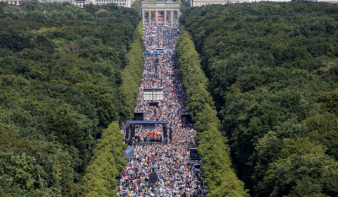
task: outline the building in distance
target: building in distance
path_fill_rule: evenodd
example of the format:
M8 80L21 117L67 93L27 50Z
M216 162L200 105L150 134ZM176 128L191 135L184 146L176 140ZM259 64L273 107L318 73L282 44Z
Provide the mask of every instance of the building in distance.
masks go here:
M71 0L71 3L78 6L83 8L84 6L84 5L92 3L92 4L97 5L102 5L106 4L113 3L117 4L118 6L131 8L131 6L134 1L135 0Z
M246 3L263 2L290 2L294 0L189 0L190 7L196 7L205 5L209 5L220 4L220 5L236 3ZM307 1L328 3L338 3L338 0L307 0Z
M12 5L20 5L22 3L28 2L31 0L0 0L0 2L4 2L9 4ZM67 2L71 3L71 0L39 0L37 1L41 3L45 3L49 2L47 3L57 2L61 3L63 2Z
M96 0L95 4L97 5L101 5L110 3L114 3L118 5L118 6L131 8L131 6L134 1L135 0Z
M92 4L97 5L101 5L110 3L114 3L118 5L118 6L131 8L132 3L136 0L39 0L37 1L41 3L45 3L60 2L58 3L67 2L73 4L82 8L84 7L84 5L92 3ZM22 3L28 2L31 0L0 0L0 2L4 2L11 5L19 5Z

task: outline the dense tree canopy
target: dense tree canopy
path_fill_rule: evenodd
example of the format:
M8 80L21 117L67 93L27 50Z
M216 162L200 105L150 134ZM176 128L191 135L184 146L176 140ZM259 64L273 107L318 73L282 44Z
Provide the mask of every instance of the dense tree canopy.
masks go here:
M337 152L338 148L337 109L337 81L338 6L334 4L304 2L282 3L270 3L262 2L250 4L215 5L190 8L184 8L180 21L184 29L188 31L192 38L201 61L201 66L209 81L207 85L215 104L222 127L228 138L235 169L239 177L250 191L253 196L338 196ZM190 66L190 72L194 72Z
M144 70L144 59L143 52L145 51L145 47L142 39L143 31L142 29L143 25L141 22L137 27L135 33L135 39L131 46L131 48L127 55L129 60L129 64L125 67L122 73L122 77L123 81L119 88L120 108L119 112L120 112L119 116L121 121L131 120L134 115L134 111L137 103L137 99L139 95L139 87L141 83L143 70Z
M119 125L114 122L109 125L107 129L103 130L102 139L99 139L96 147L94 150L94 155L92 158L91 164L89 165L85 175L82 182L81 191L82 196L86 196L90 197L95 196L116 196L115 188L117 187L117 182L116 178L119 172L123 170L126 165L126 161L124 157L125 150L128 146L122 142L124 142L124 135L120 132Z
M139 64L141 52L133 46L140 41L135 31L140 21L139 13L133 9L119 7L115 4L109 4L100 6L88 5L83 9L68 3L45 3L41 4L36 1L31 1L17 6L13 6L0 2L0 196L8 195L15 196L76 196L81 192L88 193L80 185L90 160L97 161L90 165L90 169L107 165L111 169L112 175L102 171L104 176L112 176L104 180L108 183L114 185L115 176L122 168L124 164L121 160L121 152L123 145L119 136L113 147L106 147L107 151L101 154L92 152L97 140L101 135L103 129L107 132L118 119L118 115L125 105L120 103L119 89L124 82L126 77L124 68L132 63ZM114 155L115 160L107 163L100 161L110 154ZM119 128L114 125L114 132ZM90 180L88 174L85 180ZM142 42L138 47L143 47ZM135 54L136 58L129 54Z
M232 167L229 155L229 147L227 144L227 139L220 133L220 122L217 117L217 113L214 107L214 103L210 94L207 90L207 85L208 81L201 68L198 54L194 48L194 44L187 32L182 32L177 42L176 52L178 60L179 72L182 77L183 85L187 93L187 107L193 119L196 123L195 128L197 132L195 138L200 141L198 148L198 152L201 156L203 168L202 172L208 192L208 196L216 197L223 196L239 196L237 197L250 196L244 188L244 183L238 179Z

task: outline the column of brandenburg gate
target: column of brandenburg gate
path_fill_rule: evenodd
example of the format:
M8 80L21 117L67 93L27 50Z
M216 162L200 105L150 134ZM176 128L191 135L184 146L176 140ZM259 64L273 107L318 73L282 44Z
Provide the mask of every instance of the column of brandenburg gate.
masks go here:
M148 11L148 13L149 25L151 22L151 11L155 11L156 25L158 24L158 11L164 11L164 25L166 25L167 15L167 11L170 11L170 16L171 20L170 21L171 25L173 25L174 15L174 11L178 12L177 13L177 20L179 17L180 13L179 9L180 7L179 3L171 2L142 2L142 7L141 5L142 13L142 20L144 25L145 23L145 12Z

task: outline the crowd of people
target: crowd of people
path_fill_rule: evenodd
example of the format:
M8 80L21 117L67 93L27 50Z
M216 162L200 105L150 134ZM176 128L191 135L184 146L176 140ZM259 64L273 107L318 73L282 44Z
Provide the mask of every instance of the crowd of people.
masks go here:
M145 69L143 75L143 80L140 87L140 94L135 112L144 114L144 120L153 121L169 121L167 127L172 129L172 139L165 143L141 144L133 145L135 154L135 158L129 160L126 168L121 175L118 183L117 196L147 197L151 196L168 197L202 197L206 196L206 191L203 185L203 178L200 174L200 169L196 168L198 161L191 161L189 157L189 147L195 146L194 136L196 132L191 124L184 125L181 120L182 109L185 109L185 93L180 78L177 66L176 58L174 53L168 53L164 50L156 54L145 54ZM150 24L145 23L143 28L144 34L144 40L147 51L159 49L166 49L169 51L174 51L176 42L179 35L177 20L173 21L173 26L163 24L160 13L157 26L154 19L150 20ZM157 106L149 106L149 102L154 102L152 99L146 98L144 90L153 88L163 89L163 97L160 99L155 99L158 104ZM144 129L140 124L136 129L136 135L140 139L146 139L149 132L163 132L163 124L156 124L154 129ZM154 183L150 182L151 174L156 175L157 179ZM124 127L121 131L125 132Z

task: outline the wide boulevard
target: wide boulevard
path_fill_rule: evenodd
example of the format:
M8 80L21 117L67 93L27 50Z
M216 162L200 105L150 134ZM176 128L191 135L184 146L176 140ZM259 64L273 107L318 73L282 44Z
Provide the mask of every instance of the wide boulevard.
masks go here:
M191 124L186 125L181 123L181 119L182 109L185 109L185 94L178 71L175 53L175 44L179 36L179 32L177 16L172 18L174 18L173 25L170 25L170 16L166 24L169 25L164 25L163 17L159 11L158 16L158 24L156 25L155 18L150 19L146 18L143 29L143 37L146 48L144 55L145 59L145 69L143 73L143 80L139 88L140 92L137 106L134 112L143 113L145 121L169 121L168 125L172 130L172 139L161 138L162 143L141 143L148 142L149 132L157 132L159 133L163 131L163 125L159 124L152 129L145 129L140 126L137 127L135 132L138 142L130 147L134 147L135 158L129 160L127 166L123 172L118 184L117 193L118 196L138 196L146 197L150 196L169 197L201 197L206 196L206 192L203 186L203 179L200 173L200 164L196 161L191 161L189 157L189 148L196 147L194 140L194 136L196 132ZM149 106L149 99L145 99L144 94L144 89L150 89L155 88L163 89L163 99L160 100L156 99L158 106ZM157 177L154 183L149 181L156 172Z

